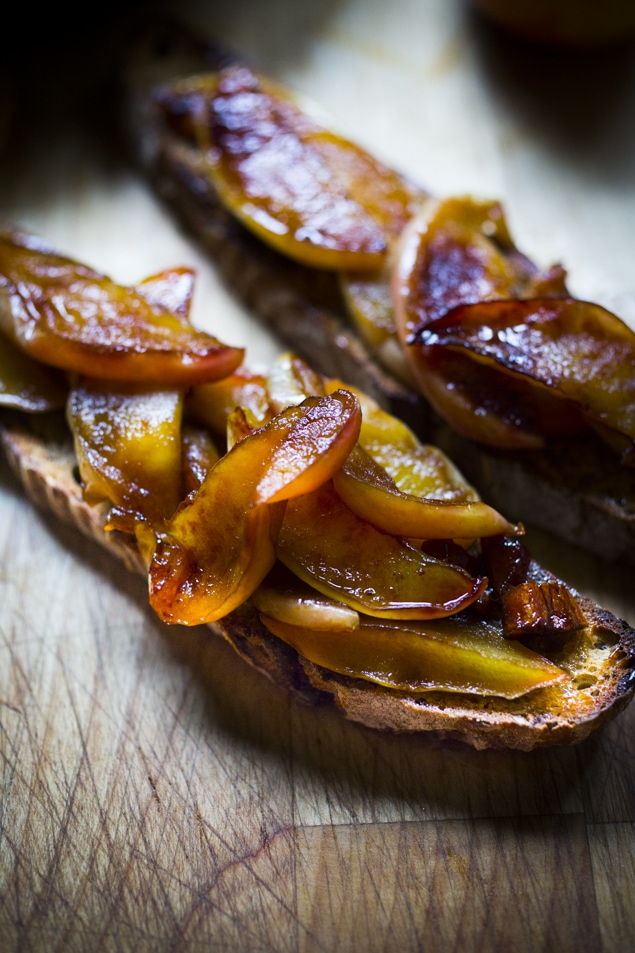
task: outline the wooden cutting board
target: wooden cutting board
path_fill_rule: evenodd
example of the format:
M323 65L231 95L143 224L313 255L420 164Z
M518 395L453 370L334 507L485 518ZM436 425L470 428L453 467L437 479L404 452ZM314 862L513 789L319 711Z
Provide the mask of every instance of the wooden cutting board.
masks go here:
M424 737L388 737L345 722L334 712L301 707L247 667L206 629L172 629L159 624L147 608L144 585L52 518L31 508L6 467L0 464L0 950L5 951L362 951L627 951L635 945L635 706L582 746L529 754L482 752ZM575 57L530 50L489 33L448 0L356 0L321 4L235 0L231 5L178 4L191 20L262 63L268 71L323 105L344 131L440 194L472 192L504 199L518 243L541 262L564 260L576 294L601 301L635 322L635 281L632 268L635 213L635 66L632 47ZM56 246L126 283L173 264L193 264L200 272L194 319L233 343L246 343L252 364L269 360L280 349L222 289L210 265L176 227L118 149L110 125L108 68L119 47L114 23L94 34L56 32L53 42L14 62L0 113L7 139L0 180L0 213L37 230ZM531 534L535 555L571 582L635 624L632 571L601 563L541 535Z

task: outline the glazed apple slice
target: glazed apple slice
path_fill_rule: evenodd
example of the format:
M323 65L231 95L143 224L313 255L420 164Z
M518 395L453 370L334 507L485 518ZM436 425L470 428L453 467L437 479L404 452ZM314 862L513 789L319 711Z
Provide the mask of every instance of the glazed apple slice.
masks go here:
M4 334L0 334L0 406L32 413L44 413L49 411L62 409L65 405L68 389L63 376L34 360L13 344Z
M90 504L108 500L114 508L110 516L109 527L133 533L137 520L142 519L158 526L174 513L183 496L181 426L183 395L181 391L150 388L146 385L104 382L84 379L71 391L68 402L67 417L73 434L76 454L85 498Z
M151 539L146 527L139 530L139 544L149 563L151 605L164 621L195 624L217 620L245 601L268 573L276 559L274 544L288 497L311 489L324 479L328 479L354 444L358 430L359 407L351 394L318 399L309 397L302 406L289 408L262 428L247 434L211 469L198 491L182 503L164 532L156 532Z
M478 537L520 533L522 529L511 524L495 510L483 502L455 502L441 499L427 498L401 491L383 467L358 445L351 453L333 479L335 489L347 506L358 516L382 532L397 536L425 539L456 539L471 540Z
M326 596L343 602L355 610L380 618L409 619L429 619L453 614L473 603L484 590L487 580L471 578L468 573L426 555L402 541L378 531L347 508L334 489L331 482L316 490L289 502L277 543L278 558L297 576Z
M360 626L349 631L335 630L322 631L287 623L263 614L262 621L271 632L293 647L300 655L332 672L370 681L390 689L415 694L433 691L457 692L514 699L540 688L545 688L568 680L568 675L554 664L518 643L505 640L499 627L476 617L443 619L433 622L392 624L363 618Z
M203 151L207 171L222 201L253 233L280 252L313 268L374 270L380 266L387 249L386 233L398 224L399 231L410 215L412 188L401 177L354 144L323 128L300 109L287 92L243 66L232 66L218 74L188 79L160 91L158 100L171 127Z
M162 303L157 303L157 283L141 291L117 285L110 279L85 266L52 251L37 239L15 232L0 232L0 329L29 355L45 364L99 379L148 382L166 387L195 384L217 379L231 373L242 362L243 350L220 344L214 337L192 327L179 313L166 310ZM165 283L158 296L164 301L166 294ZM176 297L183 304L183 291L181 287Z
M545 299L487 302L457 308L421 330L416 337L422 365L443 353L454 353L472 361L473 393L486 389L492 373L498 372L498 379L510 394L519 386L530 390L526 402L540 408L536 428L547 434L564 430L563 421L570 420L571 430L579 426L582 417L622 437L630 460L635 433L635 333L614 315L597 305L571 299Z
M193 387L186 397L186 404L188 411L195 419L208 428L217 436L225 436L229 416L238 407L242 408L248 421L253 428L257 428L273 418L274 412L271 406L265 376L241 367L231 374L216 382Z
M406 348L413 333L458 305L493 299L519 298L565 294L563 269L557 265L542 274L529 259L517 250L510 235L500 202L477 201L470 197L453 197L426 205L411 221L404 231L396 254L392 280L392 294L396 324L403 344Z
M349 631L359 626L359 614L343 603L326 597L300 580L278 562L263 582L252 594L251 601L259 611L282 622L313 629L328 630Z

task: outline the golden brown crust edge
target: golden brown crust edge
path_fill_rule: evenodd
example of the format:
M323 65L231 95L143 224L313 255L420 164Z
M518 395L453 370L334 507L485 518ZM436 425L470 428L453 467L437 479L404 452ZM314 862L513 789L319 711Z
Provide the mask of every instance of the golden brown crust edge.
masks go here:
M311 704L334 703L346 717L372 728L400 732L432 731L463 740L478 749L490 747L529 750L541 746L579 742L627 706L635 688L635 634L629 626L584 597L578 597L589 624L581 637L579 658L597 653L592 665L581 666L576 675L581 685L572 684L564 694L550 688L513 702L437 692L416 698L389 691L365 681L335 675L301 658L264 627L249 603L211 628L226 639L243 659L296 697ZM86 505L74 475L74 460L70 438L47 420L34 418L25 424L10 415L0 420L0 442L11 465L32 501L99 543L133 571L142 572L144 567L134 544L128 537L103 531L104 510ZM571 653L566 662L576 673L576 652ZM540 576L544 572L534 565L533 572Z

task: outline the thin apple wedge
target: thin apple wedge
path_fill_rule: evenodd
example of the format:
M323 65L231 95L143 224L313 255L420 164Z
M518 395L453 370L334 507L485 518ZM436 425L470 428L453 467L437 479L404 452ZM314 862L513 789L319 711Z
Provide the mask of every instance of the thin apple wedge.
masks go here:
M262 621L269 630L295 649L300 655L330 671L370 681L390 689L415 694L433 691L455 692L514 699L540 688L552 686L570 679L566 673L548 660L518 643L505 640L499 628L483 620L462 617L417 624L393 624L364 619L358 629L323 631L292 625L263 614Z

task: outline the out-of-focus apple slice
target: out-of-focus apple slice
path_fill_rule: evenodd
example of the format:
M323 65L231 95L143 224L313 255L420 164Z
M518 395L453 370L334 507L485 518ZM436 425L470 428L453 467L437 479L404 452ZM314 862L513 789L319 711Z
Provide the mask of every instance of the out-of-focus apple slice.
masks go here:
M392 294L396 323L403 345L407 348L413 333L458 305L493 299L521 298L565 294L563 268L555 266L543 273L516 248L511 237L499 202L477 201L470 197L453 197L425 205L404 230L396 253L392 282ZM416 365L412 370L417 375Z
M485 589L486 580L473 578L462 570L428 556L404 542L378 531L347 508L329 482L316 490L289 502L277 543L278 558L293 572L324 595L342 601L356 610L379 618L412 619L438 618L458 612L475 601Z
M413 186L359 147L319 125L298 107L288 92L244 66L232 66L219 73L185 79L158 92L159 103L172 129L202 149L209 174L222 201L259 238L289 257L316 268L365 270L379 268L387 250L387 233L401 229L411 214Z
M0 334L0 406L19 410L30 413L42 413L63 408L65 404L68 390L64 377L48 367L32 359L3 334Z
M263 614L262 621L270 631L293 647L300 655L330 671L374 682L387 688L412 694L434 691L457 692L514 699L540 688L552 686L568 679L568 675L549 661L518 643L505 640L500 628L477 618L451 618L421 624L405 623L393 624L364 619L358 628L348 631L335 630L323 631L286 623Z
M578 429L583 418L614 432L627 440L632 449L635 438L635 333L616 316L597 305L572 299L541 298L521 301L494 301L459 307L419 331L414 346L419 346L422 365L447 351L472 361L473 394L488 388L492 372L498 372L499 385L512 395L520 387L526 388L525 405L534 408L539 432L548 434Z
M75 261L55 253L37 239L17 232L0 231L0 329L29 355L45 364L99 379L152 383L167 387L196 384L217 379L231 373L242 361L244 350L223 345L210 335L195 329L179 313L167 311L149 286L143 292L115 284L112 280ZM163 286L158 295L163 301L167 292ZM183 288L176 296L183 303Z

